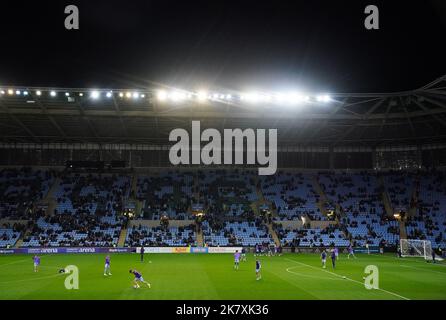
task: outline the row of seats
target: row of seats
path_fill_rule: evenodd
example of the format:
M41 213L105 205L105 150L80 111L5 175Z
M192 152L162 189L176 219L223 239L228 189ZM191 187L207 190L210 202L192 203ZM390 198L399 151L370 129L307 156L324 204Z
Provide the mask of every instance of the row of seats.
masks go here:
M308 174L293 173L280 171L275 176L261 176L261 186L264 197L273 203L280 220L300 220L302 216L307 216L314 220L326 220L326 217L322 215L317 205L319 198L312 185L312 177Z
M168 228L143 226L129 227L125 243L128 246L181 246L196 245L196 236L194 226L180 227L166 227Z
M226 222L220 229L212 228L206 220L202 225L204 240L207 245L212 246L242 245L245 246L254 246L257 244L269 243L273 244L274 243L265 226L255 222Z

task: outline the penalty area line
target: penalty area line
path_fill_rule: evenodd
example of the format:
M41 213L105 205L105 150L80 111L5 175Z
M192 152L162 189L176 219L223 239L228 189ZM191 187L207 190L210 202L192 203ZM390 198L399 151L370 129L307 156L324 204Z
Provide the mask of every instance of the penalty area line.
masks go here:
M346 277L344 278L340 275L330 271L318 268L292 259L287 258L285 259L301 265L304 266L320 271L322 271L340 278L359 284L363 286L364 284L365 283ZM379 290L381 291L397 297L406 300L411 300L408 298L398 294L384 289L379 288L374 290Z

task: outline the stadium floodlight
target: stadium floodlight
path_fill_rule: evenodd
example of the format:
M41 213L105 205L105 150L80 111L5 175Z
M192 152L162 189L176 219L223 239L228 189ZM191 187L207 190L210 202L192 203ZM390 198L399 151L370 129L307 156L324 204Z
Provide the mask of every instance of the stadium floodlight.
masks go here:
M94 91L91 92L90 97L93 99L98 99L100 95L99 91L94 90Z
M23 95L26 96L28 95L28 91L23 91Z
M172 100L176 102L178 102L184 100L186 98L186 94L183 92L179 91L175 91L170 94L171 101Z
M145 94L141 94L140 96L141 98L145 98Z
M40 90L37 90L36 93L37 96L41 96L41 94L42 94Z
M214 93L212 96L212 97L214 100L218 100L219 98L219 94L218 93Z
M322 102L326 103L330 101L331 99L331 97L329 95L325 94L321 95L318 95L316 98L316 99L318 102Z
M205 101L207 99L208 95L206 91L202 90L200 90L197 94L198 100L201 101Z
M5 92L6 91L2 90L0 92L3 96L5 93Z
M79 96L82 97L83 97L83 93L79 93Z
M70 95L69 91L68 93L67 91L65 94L66 97L69 97Z
M122 98L124 95L121 91L119 94L119 98L120 96Z
M9 95L13 95L14 93L15 92L11 89L8 89L8 93Z
M290 104L298 104L306 101L306 96L298 92L291 92L286 95L286 102Z
M286 101L286 97L283 93L279 93L275 96L275 100L279 103L284 103Z
M50 94L51 97L56 97L57 93L55 91L51 91Z
M231 100L232 98L233 97L229 94L226 95L226 100Z
M125 98L131 98L132 94L131 92L126 92L125 96L127 97Z
M165 101L167 98L167 93L163 90L159 90L161 91L158 91L157 95L157 99L161 101Z
M255 103L259 101L261 99L261 95L255 92L251 92L246 94L243 96L243 99L251 103Z
M139 98L139 93L137 92L133 92L132 97L135 99Z
M16 90L15 94L16 92L16 95L20 95L21 93L21 91L20 90Z
M106 97L109 98L113 97L112 96L112 92L110 91L106 93Z

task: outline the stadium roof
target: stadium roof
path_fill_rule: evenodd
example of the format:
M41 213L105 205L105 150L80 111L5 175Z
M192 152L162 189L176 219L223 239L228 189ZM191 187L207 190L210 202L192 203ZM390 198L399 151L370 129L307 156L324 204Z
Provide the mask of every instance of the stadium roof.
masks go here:
M2 87L0 95L0 142L7 143L29 142L38 143L64 142L69 143L128 143L167 144L169 132L175 128L190 128L192 120L201 120L202 128L278 128L279 145L329 145L340 146L355 145L418 144L442 142L446 141L446 75L420 88L410 91L390 93L331 93L329 102L321 102L314 96L293 105L267 100L245 101L242 94L232 92L207 98L205 102L199 100L195 93L181 101L160 100L158 96L159 88L140 90L102 90L98 89ZM225 99L230 93L232 99Z

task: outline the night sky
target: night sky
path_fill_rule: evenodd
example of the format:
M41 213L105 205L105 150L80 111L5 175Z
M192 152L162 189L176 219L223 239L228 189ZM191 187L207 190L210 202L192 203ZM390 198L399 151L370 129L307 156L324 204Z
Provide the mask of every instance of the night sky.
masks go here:
M144 87L162 84L193 90L202 87L212 88L278 90L286 88L301 88L331 92L375 92L409 90L419 87L446 73L446 1L408 1L392 0L382 1L342 0L280 1L217 0L199 1L186 0L168 1L97 1L68 1L46 1L2 2L0 12L0 85L76 87L113 88ZM80 30L67 31L64 27L64 7L70 4L78 5L80 12ZM380 10L380 30L369 31L364 28L364 8L369 4L376 4Z

